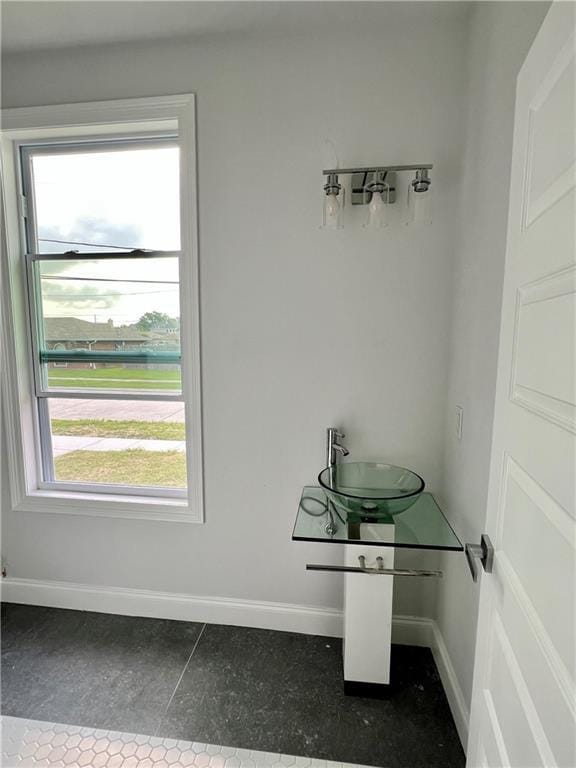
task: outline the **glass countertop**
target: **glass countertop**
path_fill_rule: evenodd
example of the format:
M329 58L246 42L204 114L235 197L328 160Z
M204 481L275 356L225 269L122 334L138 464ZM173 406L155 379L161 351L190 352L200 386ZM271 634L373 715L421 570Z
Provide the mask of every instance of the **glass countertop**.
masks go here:
M374 520L369 517L349 514L330 503L321 487L308 486L303 489L292 538L297 541L306 541L370 545L421 549L462 551L463 547L435 500L431 493L423 493L413 505L406 510L386 520Z

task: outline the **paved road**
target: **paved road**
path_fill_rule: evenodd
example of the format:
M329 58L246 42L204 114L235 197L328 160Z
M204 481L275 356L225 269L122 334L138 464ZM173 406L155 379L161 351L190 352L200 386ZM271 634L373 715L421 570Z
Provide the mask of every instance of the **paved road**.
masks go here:
M148 401L144 402L135 400L126 401L110 400L90 400L66 398L53 398L50 402L50 412L51 418L62 419L92 419L90 418L121 420L159 421L184 422L184 406L183 402Z

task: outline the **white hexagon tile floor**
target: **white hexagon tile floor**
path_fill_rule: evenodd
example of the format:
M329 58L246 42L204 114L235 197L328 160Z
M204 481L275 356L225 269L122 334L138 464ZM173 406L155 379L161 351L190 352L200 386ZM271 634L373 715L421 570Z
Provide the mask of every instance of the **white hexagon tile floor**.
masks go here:
M132 734L3 716L1 720L2 736L1 752L2 768L88 768L291 768L364 768L359 766L310 758L285 755L149 736Z

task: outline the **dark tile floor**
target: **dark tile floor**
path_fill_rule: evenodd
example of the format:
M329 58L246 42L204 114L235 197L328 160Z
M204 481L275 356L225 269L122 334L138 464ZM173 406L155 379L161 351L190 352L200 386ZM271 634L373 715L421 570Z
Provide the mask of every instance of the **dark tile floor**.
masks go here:
M9 604L2 612L2 714L253 749L395 768L461 768L465 760L432 657L427 649L394 645L392 662L393 690L386 700L344 696L342 685L341 641L330 638L235 627L139 618Z

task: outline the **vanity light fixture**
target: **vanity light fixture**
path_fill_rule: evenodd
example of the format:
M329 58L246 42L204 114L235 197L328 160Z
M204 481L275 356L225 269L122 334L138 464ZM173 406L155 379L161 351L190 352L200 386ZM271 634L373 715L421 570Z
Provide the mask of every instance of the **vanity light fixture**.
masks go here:
M431 188L431 183L427 169L422 169L417 171L414 179L412 180L408 189L408 206L409 214L408 223L412 223L418 225L428 225L432 223L431 199L432 193Z
M422 224L431 223L431 180L429 174L433 164L409 164L411 165L375 166L360 168L326 169L322 174L328 178L324 186L323 229L343 229L344 187L339 181L339 176L346 175L351 176L350 194L352 205L367 205L367 213L363 227L379 229L388 225L388 205L396 202L396 173L410 171L415 172L415 176L408 186L409 223Z
M374 173L375 179L364 186L364 194L369 198L366 203L367 205L367 213L365 222L363 227L373 229L379 229L388 225L388 207L390 190L388 185L384 180L385 174L381 172Z
M343 228L344 198L344 190L338 180L338 175L336 171L331 171L328 175L327 183L324 186L323 222L322 227L324 229L335 230Z
M427 192L430 186L431 182L429 178L428 170L425 168L417 171L414 179L411 183L412 187L416 193L422 193Z

